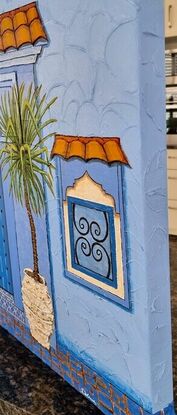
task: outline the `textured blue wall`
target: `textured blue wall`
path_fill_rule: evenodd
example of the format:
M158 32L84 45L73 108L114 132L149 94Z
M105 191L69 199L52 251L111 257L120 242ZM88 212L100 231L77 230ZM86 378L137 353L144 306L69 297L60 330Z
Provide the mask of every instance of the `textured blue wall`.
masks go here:
M154 412L166 406L172 399L169 288L168 239L166 204L166 167L164 111L163 40L162 16L163 0L51 0L39 0L40 9L50 41L49 47L44 49L43 53L36 66L36 79L48 92L48 98L58 95L58 102L51 114L58 119L57 132L71 134L109 136L114 135L119 136L132 168L125 171L126 221L126 230L128 241L128 261L133 313L129 313L114 304L71 282L64 277L62 254L62 237L59 217L58 202L48 195L48 206L57 332L61 341L74 351L91 366L95 367L115 384L120 384L127 390L141 399L146 409L152 407ZM28 2L23 0L1 0L0 11L10 9ZM28 258L23 261L25 266Z

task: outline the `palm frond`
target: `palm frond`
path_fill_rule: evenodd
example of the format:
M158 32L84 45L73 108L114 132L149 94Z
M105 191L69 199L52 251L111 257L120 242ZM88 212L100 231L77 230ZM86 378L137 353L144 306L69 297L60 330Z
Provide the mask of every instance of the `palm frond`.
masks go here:
M4 172L3 179L5 180L10 176L10 182L9 191L13 194L17 201L23 205L25 204L24 195L24 182L26 191L27 190L31 208L37 215L43 212L45 204L44 182L53 193L53 181L52 172L54 167L50 160L46 143L53 135L53 133L43 135L43 130L54 123L56 120L52 118L47 118L47 112L56 101L56 97L46 104L46 94L41 95L41 86L35 88L32 83L26 90L24 82L19 86L13 87L11 91L2 96L0 106L0 165Z

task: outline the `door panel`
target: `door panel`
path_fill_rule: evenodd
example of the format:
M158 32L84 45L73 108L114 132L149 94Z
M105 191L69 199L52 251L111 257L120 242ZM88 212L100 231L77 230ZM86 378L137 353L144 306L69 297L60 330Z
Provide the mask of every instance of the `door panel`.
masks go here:
M6 211L4 197L3 183L1 171L0 172L0 287L12 294L13 293L12 274L10 257L8 236L7 225ZM10 90L12 86L16 81L16 77L14 72L7 74L0 74L0 101L1 103L1 98L3 94Z
M7 232L6 213L5 215L4 197L3 193L2 178L0 173L0 287L12 294L13 292L12 277L10 261L9 248L8 237Z

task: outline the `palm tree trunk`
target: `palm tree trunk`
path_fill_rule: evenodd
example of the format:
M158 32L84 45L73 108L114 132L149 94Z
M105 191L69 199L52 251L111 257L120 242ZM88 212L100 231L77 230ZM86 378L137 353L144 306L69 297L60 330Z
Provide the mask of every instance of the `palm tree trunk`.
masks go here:
M29 221L30 226L32 243L33 257L33 276L35 280L40 282L39 271L38 258L37 241L36 230L34 221L33 217L29 200L28 192L27 190L26 183L24 183L24 192L25 204Z

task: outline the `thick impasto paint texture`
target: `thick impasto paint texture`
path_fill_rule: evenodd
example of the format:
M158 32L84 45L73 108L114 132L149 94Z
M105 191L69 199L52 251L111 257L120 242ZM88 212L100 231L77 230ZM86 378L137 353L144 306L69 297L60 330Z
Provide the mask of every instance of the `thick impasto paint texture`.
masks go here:
M33 3L23 0L0 0L0 87L1 109L0 128L4 151L1 155L2 181L0 195L1 213L0 254L1 261L0 282L0 323L96 405L106 414L155 414L163 410L165 414L173 414L170 304L166 181L166 154L164 100L163 0L39 0ZM3 164L11 170L3 182ZM12 113L15 107L17 112L15 117Z

